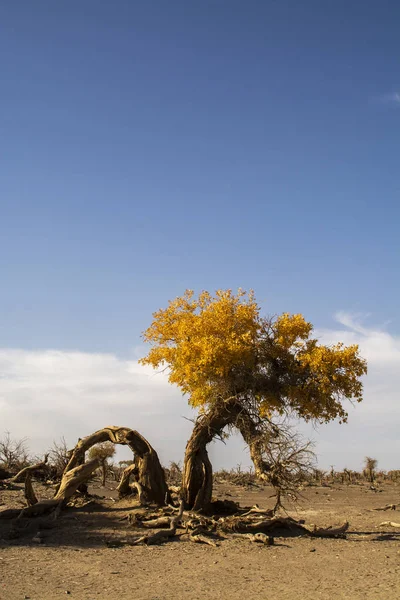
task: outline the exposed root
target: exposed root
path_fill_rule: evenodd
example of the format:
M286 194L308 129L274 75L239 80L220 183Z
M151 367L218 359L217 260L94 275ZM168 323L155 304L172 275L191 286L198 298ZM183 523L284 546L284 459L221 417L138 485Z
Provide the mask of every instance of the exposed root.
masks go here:
M156 544L161 543L172 537L176 536L176 531L181 521L183 515L184 509L184 504L182 500L180 507L179 512L170 519L170 525L168 530L160 530L150 535L146 535L139 538L132 543L132 545L137 545L141 543L145 543L148 545L152 545Z
M395 522L391 521L387 521L380 523L379 527L386 526L388 526L396 528L400 528L400 523Z
M383 507L379 507L371 510L376 511L383 511L392 510L396 510L396 504L389 504Z

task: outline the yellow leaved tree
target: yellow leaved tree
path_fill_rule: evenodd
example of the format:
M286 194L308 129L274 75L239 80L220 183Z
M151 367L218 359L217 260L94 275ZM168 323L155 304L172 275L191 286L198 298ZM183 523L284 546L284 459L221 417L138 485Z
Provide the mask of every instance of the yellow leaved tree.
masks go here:
M294 414L306 420L325 422L338 418L342 422L347 421L347 413L343 404L344 400L362 401L362 377L366 372L366 362L359 354L358 345L346 346L340 343L332 346L321 345L312 335L314 327L300 314L283 314L275 318L264 318L252 292L220 290L213 295L205 291L196 297L189 289L183 296L169 302L167 308L154 312L152 325L144 332L144 341L151 343L151 349L141 362L157 368L168 367L170 382L177 385L187 397L190 404L200 410L191 438L187 444L183 475L183 493L187 506L202 509L211 501L212 485L212 468L206 450L207 444L222 432L225 427L236 428L248 444L257 476L275 482L277 471L267 459L272 442L279 434L271 419L276 415Z

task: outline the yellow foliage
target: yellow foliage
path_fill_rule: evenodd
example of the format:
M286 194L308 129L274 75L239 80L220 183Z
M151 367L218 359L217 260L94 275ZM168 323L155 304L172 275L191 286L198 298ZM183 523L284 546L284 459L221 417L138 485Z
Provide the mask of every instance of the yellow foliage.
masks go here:
M192 290L187 290L183 296L169 302L169 306L154 313L152 323L143 335L145 341L152 344L150 351L140 362L154 367L169 366L169 381L179 386L183 393L188 394L190 405L204 408L220 398L236 397L256 409L262 418L274 412L282 413L291 410L303 418L327 421L338 417L344 422L348 417L342 405L344 399L362 400L361 376L366 373L366 362L359 356L358 345L346 347L340 344L329 347L320 344L310 336L314 327L300 314L292 315L285 313L271 321L260 316L260 309L255 300L253 292L247 293L240 289L236 294L229 290L218 290L214 296L204 291L196 298Z

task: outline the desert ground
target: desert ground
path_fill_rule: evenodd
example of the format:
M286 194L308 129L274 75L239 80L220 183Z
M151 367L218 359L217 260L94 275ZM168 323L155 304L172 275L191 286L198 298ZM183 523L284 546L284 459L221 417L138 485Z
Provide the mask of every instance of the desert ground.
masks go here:
M373 487L366 482L355 484L314 485L306 487L296 505L289 504L285 507L292 518L304 520L307 526L327 527L349 521L350 525L345 539L330 539L287 533L274 536L274 545L255 544L244 536L222 536L215 547L191 542L186 535L179 535L160 545L129 545L129 540L144 534L126 516L142 510L135 498L118 500L114 482L108 482L104 489L95 481L90 489L91 499L80 507L68 508L52 523L39 517L30 519L25 527L16 534L12 520L0 520L0 600L53 600L67 596L81 600L125 599L154 600L225 598L234 600L246 598L275 599L396 599L400 597L400 529L387 523L400 523L400 505L394 510L374 510L390 504L400 504L400 485L388 481ZM223 482L215 484L215 499L228 499L249 507L272 508L274 501L272 488L265 486L243 486ZM0 510L24 507L23 485L15 485L13 489L0 489ZM39 497L49 496L51 490L35 482L35 489Z

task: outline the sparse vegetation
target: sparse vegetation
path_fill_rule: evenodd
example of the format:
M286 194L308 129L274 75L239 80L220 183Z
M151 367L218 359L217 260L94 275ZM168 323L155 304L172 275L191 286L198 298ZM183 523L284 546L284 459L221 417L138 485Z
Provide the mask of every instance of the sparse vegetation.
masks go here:
M375 478L375 472L378 462L377 460L368 456L367 456L364 461L365 467L365 472L368 479L371 483L373 483Z
M108 465L108 460L115 455L115 445L111 442L105 442L99 443L89 449L89 460L98 459L100 463L102 471L102 484L103 488L106 484L106 481Z
M0 467L8 471L15 472L23 468L29 464L29 457L27 447L27 438L17 439L13 439L10 432L6 432L0 440Z
M54 441L52 446L49 451L50 463L54 467L54 471L56 478L60 479L68 463L71 454L68 449L66 441L62 436L58 442Z

